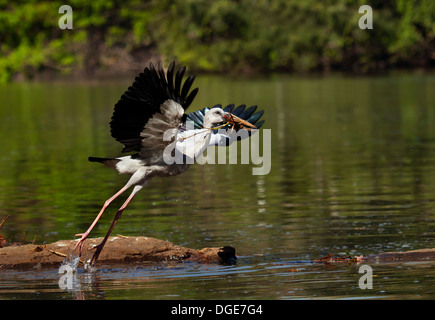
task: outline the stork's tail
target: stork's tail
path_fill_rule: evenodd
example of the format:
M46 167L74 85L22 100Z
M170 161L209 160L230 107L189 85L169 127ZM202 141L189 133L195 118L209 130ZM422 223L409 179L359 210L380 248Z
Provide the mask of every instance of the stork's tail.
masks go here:
M122 160L115 158L110 158L92 157L88 157L88 160L91 162L98 162L103 164L108 167L116 169L116 164Z

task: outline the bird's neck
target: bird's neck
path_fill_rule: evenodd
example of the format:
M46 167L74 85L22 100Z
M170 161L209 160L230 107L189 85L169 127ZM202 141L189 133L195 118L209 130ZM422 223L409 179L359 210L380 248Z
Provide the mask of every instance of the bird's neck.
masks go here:
M211 120L205 118L204 120L203 127L209 129L213 126L212 125Z

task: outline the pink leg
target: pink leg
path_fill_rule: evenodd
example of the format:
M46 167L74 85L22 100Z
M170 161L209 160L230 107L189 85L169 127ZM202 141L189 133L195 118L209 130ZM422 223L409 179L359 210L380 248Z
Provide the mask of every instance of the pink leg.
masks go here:
M142 189L142 185L138 185L134 187L133 191L126 201L124 203L117 212L113 221L106 235L100 244L95 247L96 251L92 257L91 262L90 261L91 266L94 266L104 246L116 224L117 220L120 218L122 213L127 206L133 198L137 192L138 192Z
M114 200L126 190L129 188L125 186L121 189L113 196L106 201L103 206L96 218L86 232L82 234L77 234L74 236L81 236L81 237L75 246L74 245L73 251L80 245L79 251L79 255L81 255L82 249L84 245L84 242L104 212L109 205Z

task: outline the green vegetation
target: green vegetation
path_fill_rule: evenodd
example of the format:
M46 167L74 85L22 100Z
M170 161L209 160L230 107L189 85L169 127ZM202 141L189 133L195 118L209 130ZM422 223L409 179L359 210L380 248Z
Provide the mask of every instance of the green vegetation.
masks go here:
M342 70L354 72L369 72L398 67L430 67L434 66L435 38L435 2L431 0L324 0L244 0L224 1L188 0L100 0L88 1L82 0L60 1L36 0L14 1L0 0L0 81L6 81L19 74L29 77L44 71L53 71L57 73L88 73L137 69L151 58L177 59L194 69L215 72L252 72L289 71L304 72L330 70ZM58 26L59 15L58 10L62 4L69 4L73 10L73 30L61 30ZM369 4L373 9L373 30L361 30L358 26L358 21L362 15L357 12L362 4Z

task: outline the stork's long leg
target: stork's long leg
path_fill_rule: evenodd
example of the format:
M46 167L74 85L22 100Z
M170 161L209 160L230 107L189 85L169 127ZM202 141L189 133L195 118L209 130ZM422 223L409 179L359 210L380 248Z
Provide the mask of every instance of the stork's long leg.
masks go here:
M106 242L116 224L117 220L120 218L122 213L127 206L136 194L138 192L143 188L143 185L136 185L133 189L132 193L131 194L117 212L113 221L106 235L100 244L95 247L96 251L93 255L90 263L93 267L94 266Z
M102 208L97 216L93 222L90 226L86 231L85 233L81 234L77 234L74 236L81 236L81 237L75 246L74 245L73 252L80 244L79 255L81 255L82 250L84 243L84 242L104 212L109 205L114 200L126 190L130 187L127 185L122 188L114 195L105 202Z

